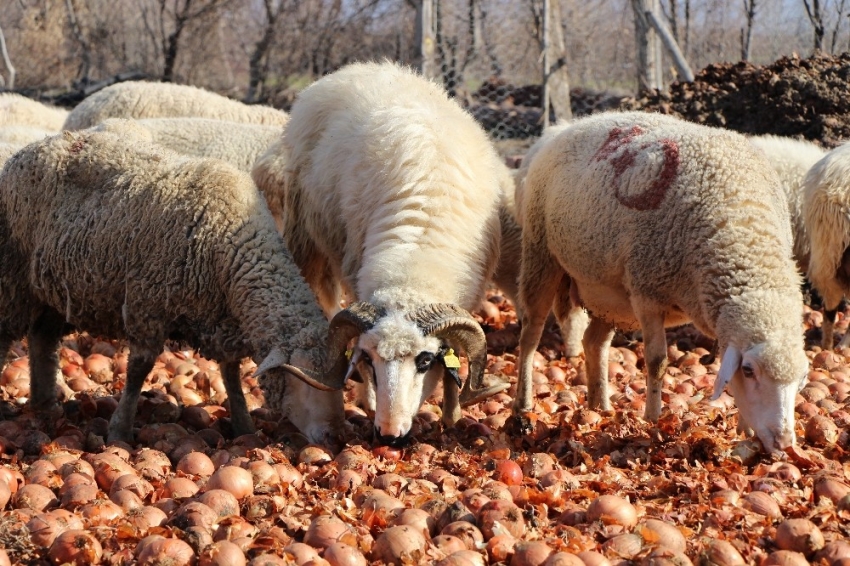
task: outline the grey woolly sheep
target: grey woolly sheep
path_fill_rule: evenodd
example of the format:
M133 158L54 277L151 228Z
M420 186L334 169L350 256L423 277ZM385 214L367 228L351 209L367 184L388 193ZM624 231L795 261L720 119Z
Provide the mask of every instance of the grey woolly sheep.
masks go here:
M822 326L824 348L832 348L834 336L834 322L841 301L850 291L850 144L845 144L830 151L809 170L804 180L803 214L811 248L808 277L823 299L825 314ZM850 331L839 342L839 347L850 345Z
M188 117L207 118L246 123L284 126L288 119L286 113L267 106L247 105L200 88L176 84L136 81L119 83L105 88L86 98L71 111L65 122L64 129L77 130L94 126L109 118L136 118Z
M291 377L328 390L313 373L325 371L327 322L274 227L270 214L248 175L219 160L186 158L130 135L86 131L65 133L30 145L12 156L0 175L0 351L6 352L12 341L28 336L32 382L32 406L38 410L54 407L58 343L70 326L105 336L128 339L131 351L124 391L109 426L109 438L130 441L139 392L167 338L181 339L221 364L236 435L253 430L240 385L240 360L247 355L262 362L257 371L270 398L311 441L322 442L341 428L343 415L342 393L316 390ZM345 374L348 363L343 354L329 371Z
M668 116L640 113L608 113L579 120L545 145L532 162L525 183L520 301L524 307L518 392L514 407L517 413L530 408L532 362L547 313L556 294L567 292L590 312L591 322L584 336L590 405L610 408L607 390L608 349L615 327L642 330L646 348L647 376L646 419L656 421L661 413L661 386L667 362L665 327L692 322L705 334L716 337L724 353L714 389L716 398L728 383L738 404L740 424L752 428L769 451L794 444L794 398L809 369L803 343L801 282L792 258L792 237L786 200L775 172L749 141L739 134L692 124ZM561 283L567 276L572 281L567 291Z
M395 445L404 439L421 404L442 378L444 387L443 421L452 424L460 418L458 360L447 349L462 347L469 357L469 373L460 401L471 402L506 388L506 384L482 387L487 345L481 328L466 310L478 306L497 261L499 236L500 167L504 167L481 127L439 87L405 68L389 63L352 64L315 82L300 94L292 109L283 139L259 160L252 175L273 209L282 214L283 233L295 259L326 312L331 315L332 351L345 351L348 342L357 337L352 363L370 387L366 405L375 410L376 431L381 441ZM357 301L340 312L338 303L343 289ZM342 388L343 380L329 385Z
M135 130L137 135L181 154L194 156L220 159L229 163L242 171L250 172L257 158L266 151L271 144L280 138L284 130L282 125L269 126L257 124L240 123L204 118L151 118L138 120L114 118L108 119L96 126L96 130L113 131L120 133Z
M0 142L22 147L32 142L37 141L56 134L57 132L35 127L29 126L11 125L13 126L0 126Z
M0 128L11 126L28 126L51 131L55 133L61 130L69 112L66 110L49 106L15 93L0 93Z

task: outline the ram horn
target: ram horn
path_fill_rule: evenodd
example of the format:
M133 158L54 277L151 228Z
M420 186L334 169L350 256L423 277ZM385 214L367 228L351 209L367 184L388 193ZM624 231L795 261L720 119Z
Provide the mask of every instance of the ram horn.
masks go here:
M340 380L336 366L324 375L314 371L288 363L290 357L283 350L276 346L271 351L255 370L253 377L257 378L273 369L279 369L315 388L324 391L334 391L342 389L344 385L345 372L343 368L342 378Z
M346 354L349 342L374 326L377 320L385 314L383 309L367 302L356 302L341 310L331 319L328 330L327 351L327 359L333 364L327 371L328 377L343 384L348 371L349 360Z
M442 340L459 345L465 352L469 361L469 376L461 391L460 400L462 405L474 404L508 388L510 384L504 383L486 388L483 383L484 371L486 363L486 341L484 333L479 324L466 310L451 304L431 304L415 310L409 317L427 335L432 335Z

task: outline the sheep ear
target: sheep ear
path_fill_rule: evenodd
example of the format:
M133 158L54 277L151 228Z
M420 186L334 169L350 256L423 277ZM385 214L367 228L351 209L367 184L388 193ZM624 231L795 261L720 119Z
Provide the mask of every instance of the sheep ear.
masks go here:
M717 400L723 392L724 389L741 365L742 357L740 350L733 345L729 345L726 350L722 359L721 364L714 386L714 392L711 400Z
M288 358L278 347L274 347L271 351L259 365L253 375L256 378L272 369L280 367L288 363Z

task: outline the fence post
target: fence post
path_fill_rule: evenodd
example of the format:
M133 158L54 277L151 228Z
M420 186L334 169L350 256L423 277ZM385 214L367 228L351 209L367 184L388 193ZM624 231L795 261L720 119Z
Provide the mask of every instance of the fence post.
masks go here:
M419 59L420 74L432 80L435 76L434 69L434 51L435 47L434 26L434 0L416 0L416 34L415 38Z

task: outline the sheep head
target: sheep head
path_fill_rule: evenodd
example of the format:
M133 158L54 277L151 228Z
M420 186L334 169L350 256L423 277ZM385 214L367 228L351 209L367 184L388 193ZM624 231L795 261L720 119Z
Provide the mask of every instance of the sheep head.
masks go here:
M374 388L376 434L385 443L398 444L404 441L410 430L414 416L442 378L445 387L462 387L462 398L474 398L479 392L486 361L486 342L483 332L475 319L465 310L451 304L430 304L411 311L386 311L368 303L359 302L338 313L330 323L329 358L339 358L345 352L349 342L357 336L357 341L351 361L367 387ZM469 360L469 378L463 384L450 354L449 348L459 348L466 352Z
M782 341L770 341L756 344L743 348L733 344L727 345L715 383L713 399L718 399L727 383L739 409L739 430L752 429L768 451L782 450L796 443L794 428L794 404L796 395L805 381L808 369L807 360L802 350Z

